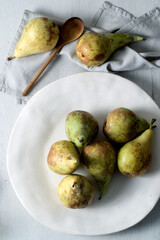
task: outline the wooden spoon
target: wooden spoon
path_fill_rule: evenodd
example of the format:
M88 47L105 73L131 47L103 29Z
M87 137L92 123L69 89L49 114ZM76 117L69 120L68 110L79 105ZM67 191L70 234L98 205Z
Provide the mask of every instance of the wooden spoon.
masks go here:
M59 52L64 45L73 41L79 38L82 34L84 30L84 24L82 20L80 18L76 17L71 17L73 18L68 19L63 25L60 32L60 40L58 44L54 50L50 55L46 61L43 65L39 70L35 76L28 85L22 93L23 96L26 96L32 87L33 85L44 70L56 54L57 53Z

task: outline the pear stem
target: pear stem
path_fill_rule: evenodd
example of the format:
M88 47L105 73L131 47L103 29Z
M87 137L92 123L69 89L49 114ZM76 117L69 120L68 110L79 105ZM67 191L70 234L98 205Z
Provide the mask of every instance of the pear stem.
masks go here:
M14 56L10 56L9 58L8 56L8 61L12 60L12 59L16 57Z
M101 200L102 196L100 195L98 199L99 200Z
M151 121L151 123L149 129L152 129L156 127L156 125L153 126L153 125L156 120L154 117Z

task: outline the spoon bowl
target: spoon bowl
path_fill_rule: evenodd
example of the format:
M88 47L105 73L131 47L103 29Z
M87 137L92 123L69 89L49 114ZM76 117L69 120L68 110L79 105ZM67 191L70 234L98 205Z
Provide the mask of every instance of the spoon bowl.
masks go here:
M60 43L62 43L62 42L66 44L75 40L81 36L84 30L84 24L82 20L80 18L76 17L71 17L73 18L68 19L63 25L60 32Z
M56 54L57 53L60 51L63 46L79 38L82 34L84 30L84 24L82 20L80 18L76 17L72 17L65 22L61 28L60 35L60 39L57 46L56 47L50 55L46 61L43 65L39 70L35 76L30 82L23 92L22 93L23 96L26 96L33 86L36 81L48 65Z

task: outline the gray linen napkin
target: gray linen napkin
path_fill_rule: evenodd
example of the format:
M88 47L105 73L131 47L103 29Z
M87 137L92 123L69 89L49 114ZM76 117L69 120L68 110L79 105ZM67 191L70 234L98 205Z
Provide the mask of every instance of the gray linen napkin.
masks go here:
M43 64L50 54L50 52L39 54L17 59L13 59L12 61L6 61L5 65L0 78L0 90L16 96L17 101L18 103L27 102L30 98L33 95L40 89L50 83L62 77L79 72L88 71L101 71L119 73L117 72L143 69L160 68L160 62L160 9L156 8L140 17L136 18L131 14L123 9L115 6L107 2L104 2L93 19L91 27L86 27L84 31L107 32L127 32L125 33L140 35L146 37L145 41L134 43L124 47L116 51L107 62L98 67L88 67L80 62L76 55L75 49L77 41L76 41L65 46L60 52L51 62L47 68L37 81L33 89L26 97L22 97L21 93ZM8 55L9 56L13 55L14 50L26 24L32 19L43 15L25 10L22 20L15 37L11 45ZM56 19L52 18L53 21L59 25L63 24Z

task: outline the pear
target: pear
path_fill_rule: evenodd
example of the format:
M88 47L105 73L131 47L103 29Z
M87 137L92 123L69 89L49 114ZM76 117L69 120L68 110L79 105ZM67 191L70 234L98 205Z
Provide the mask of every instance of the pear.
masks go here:
M23 57L34 54L46 52L52 50L56 45L58 41L59 37L59 31L58 26L49 19L44 17L37 17L39 18L35 18L29 22L28 23L25 27L21 37L17 45L13 56L9 57L8 60L10 60L14 58L18 58Z
M76 174L72 174L65 177L60 183L58 187L58 194L59 198L66 207L75 209L76 208L84 208L91 204L92 201L94 196L94 190L92 185L89 180L85 177L81 175Z
M155 127L153 124L155 121L153 118L149 128L150 129L145 130L142 134L133 140L125 144L119 151L117 160L118 162L118 167L121 173L127 176L134 177L139 176L143 174L149 169L151 162L151 148L152 144L153 132L152 128Z
M144 40L144 38L139 36L134 35L130 35L126 33L107 33L105 34L99 33L90 32L85 34L78 40L76 47L76 53L81 62L88 66L98 66L102 64L107 61L113 52L117 49L123 46L133 42Z
M67 116L65 123L65 128L66 134L69 140L76 144L76 146L80 147L84 147L85 146L89 143L96 137L98 130L98 124L95 118L89 113L85 111L77 110L70 112Z
M99 200L107 192L112 176L113 175L116 163L116 154L115 150L111 144L109 142L105 141L97 141L83 148L81 157L82 161L86 168L89 173L93 176L96 181L100 193Z
M121 107L116 109L115 109L108 114L105 119L103 129L104 134L111 140L114 142L119 143L123 143L123 144L131 140L137 136L149 127L150 124L144 119L137 116L134 112L129 109Z
M78 168L80 160L80 155L79 151L73 143L67 140L60 140L62 141L55 142L51 147L47 158L47 162L50 169L56 173L61 174L68 174L72 173Z

